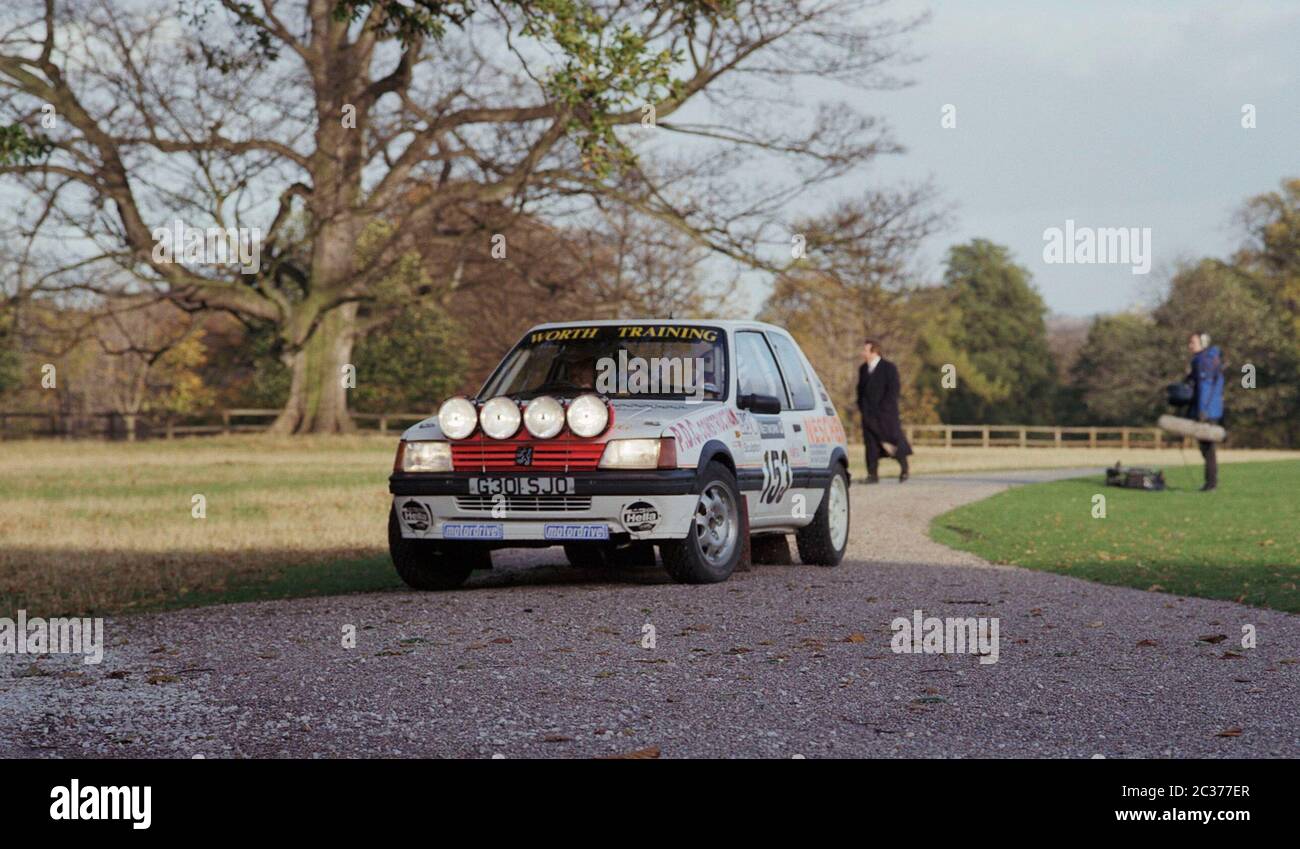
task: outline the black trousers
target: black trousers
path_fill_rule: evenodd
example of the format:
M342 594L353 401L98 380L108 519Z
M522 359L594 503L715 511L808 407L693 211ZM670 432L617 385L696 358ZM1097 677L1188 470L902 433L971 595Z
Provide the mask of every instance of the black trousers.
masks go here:
M1200 451L1205 463L1205 483L1210 486L1217 486L1217 460L1216 443L1208 441L1198 441ZM1222 419L1201 419L1212 424L1220 424Z
M1200 451L1205 461L1205 483L1210 486L1217 486L1217 466L1216 443L1208 441L1200 441L1199 444Z
M866 463L869 477L878 477L879 460L884 454L883 447L879 438L870 430L864 427L864 439L866 458ZM906 455L895 458L899 464L901 473L908 473L909 467Z

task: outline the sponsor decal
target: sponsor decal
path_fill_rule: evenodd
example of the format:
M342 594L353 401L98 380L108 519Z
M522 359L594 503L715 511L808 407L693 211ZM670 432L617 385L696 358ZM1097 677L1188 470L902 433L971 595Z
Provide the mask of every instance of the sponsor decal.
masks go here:
M429 509L419 501L409 500L400 507L399 514L402 522L413 531L426 531L430 528L432 521Z
M716 328L681 325L622 325L617 327L617 334L619 338L635 338L689 340L698 340L708 342L716 341L720 331Z
M563 541L609 540L609 528L606 524L588 523L586 524L545 524L544 529L544 538L548 540Z
M845 442L845 434L842 424L837 416L809 416L804 419L804 425L807 432L808 441L812 444L837 444Z
M674 424L670 429L677 441L680 450L688 450L702 444L710 438L733 428L737 425L738 421L735 411L727 406L699 418Z
M517 449L515 453L515 464L519 466L530 466L533 461L533 446L524 446Z
M770 418L759 418L758 421L762 439L783 439L785 435L780 417L772 417Z
M754 459L762 454L762 436L758 422L749 411L742 411L739 416L740 428L735 433L743 457L748 460Z
M645 501L637 501L624 506L621 519L623 524L628 531L637 532L643 532L652 531L660 521L660 513L654 505Z
M442 538L450 540L499 540L504 538L504 525L500 523L446 523L441 526Z
M598 327L577 327L537 331L529 334L529 344L537 344L545 342L590 339L597 338L602 328Z
M712 327L685 325L632 324L621 325L575 327L540 330L530 333L527 340L530 345L551 342L600 339L644 339L717 342L722 330Z

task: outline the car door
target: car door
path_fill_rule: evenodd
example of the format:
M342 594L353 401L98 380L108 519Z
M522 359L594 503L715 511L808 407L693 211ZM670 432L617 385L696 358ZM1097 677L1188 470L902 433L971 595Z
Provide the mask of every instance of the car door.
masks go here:
M746 491L751 526L758 528L789 523L790 508L792 503L791 485L793 481L790 452L787 443L787 427L782 413L754 415L760 432L762 447L760 464L761 486L756 490L751 488ZM763 332L755 330L736 332L738 394L760 394L772 396L780 400L783 409L789 405L789 397L773 352ZM759 474L748 469L753 479L757 481Z
M821 489L809 487L809 472L814 468L826 468L827 457L814 458L810 453L811 446L807 420L818 415L817 394L803 358L793 340L783 334L769 331L766 336L776 357L787 392L787 398L781 414L790 461L793 483L786 497L789 502L789 514L797 525L810 518L816 510L823 494Z

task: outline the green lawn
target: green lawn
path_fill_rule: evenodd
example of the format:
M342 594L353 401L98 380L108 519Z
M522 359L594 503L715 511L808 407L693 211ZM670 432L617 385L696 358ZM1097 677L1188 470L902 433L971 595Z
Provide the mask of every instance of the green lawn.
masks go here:
M1198 493L1199 470L1173 468L1169 474L1172 489L1157 493L1106 487L1101 476L1017 487L987 499L948 512L933 520L930 531L936 541L976 554L992 562L1014 564L1105 583L1178 594L1230 600L1300 613L1300 461L1221 465L1218 492ZM1106 518L1093 518L1093 496L1105 495Z

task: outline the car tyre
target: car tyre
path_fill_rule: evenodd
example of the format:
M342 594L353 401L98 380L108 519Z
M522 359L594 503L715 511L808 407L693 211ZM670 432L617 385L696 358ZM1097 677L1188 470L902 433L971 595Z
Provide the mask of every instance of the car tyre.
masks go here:
M689 531L684 539L661 542L660 549L665 569L674 580L680 583L702 584L725 581L737 567L745 550L744 541L748 534L743 498L733 473L723 463L711 462L706 465L700 478L699 495Z
M463 584L475 569L491 567L491 553L486 548L470 543L443 543L427 540L407 539L403 537L395 509L390 509L388 536L390 554L398 575L407 586L421 591L435 591L455 589Z
M823 497L811 523L796 532L796 542L801 561L805 564L833 567L840 563L847 547L850 525L850 512L848 477L847 471L841 465L836 465Z

